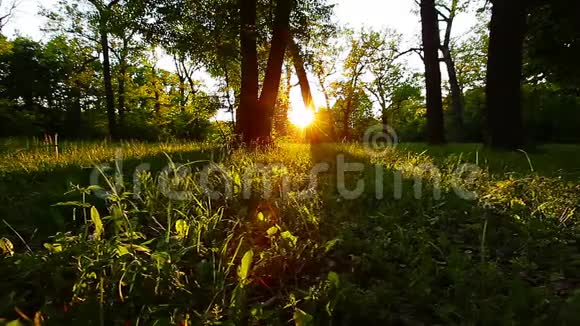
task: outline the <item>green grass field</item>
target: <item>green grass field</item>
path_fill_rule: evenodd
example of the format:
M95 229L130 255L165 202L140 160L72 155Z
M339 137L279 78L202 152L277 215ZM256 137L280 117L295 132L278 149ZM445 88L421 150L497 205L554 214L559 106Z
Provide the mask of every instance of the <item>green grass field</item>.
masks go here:
M370 149L358 144L281 144L267 152L232 150L215 145L186 143L62 143L59 155L35 142L4 140L0 158L0 320L33 323L42 319L48 325L286 325L429 325L433 324L482 325L546 324L577 325L580 321L580 146L542 145L533 152L496 153L475 144L455 145L433 148L420 144L402 144L394 149ZM94 166L107 163L110 169L99 172ZM91 185L91 175L99 180Z

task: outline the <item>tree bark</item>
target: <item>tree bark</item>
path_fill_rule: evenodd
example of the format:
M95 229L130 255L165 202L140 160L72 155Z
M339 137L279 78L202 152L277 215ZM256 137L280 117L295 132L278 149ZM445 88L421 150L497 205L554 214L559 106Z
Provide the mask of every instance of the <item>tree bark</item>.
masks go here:
M158 88L157 81L157 75L155 67L151 67L152 71L152 84L154 95L155 102L154 105L154 110L156 115L160 115L161 111L160 93Z
M311 89L306 70L304 66L304 62L301 56L299 47L291 36L289 38L289 51L291 55L293 60L293 64L298 77L302 96L304 104L306 109L315 110Z
M490 38L487 70L486 109L488 132L487 142L489 146L498 149L505 149L512 150L520 148L524 143L524 136L521 103L521 85L523 54L523 44L526 27L526 7L525 0L493 0L492 16L490 26Z
M276 7L276 15L274 23L273 33L268 61L263 84L262 91L258 106L259 112L257 127L259 131L258 137L261 142L268 144L271 136L273 115L281 81L282 69L286 50L289 38L289 26L291 7L291 0L279 0Z
M458 131L457 136L458 140L463 140L465 130L464 132L463 105L463 94L459 83L456 69L451 50L451 37L453 25L458 8L458 0L453 0L448 17L441 15L443 19L447 24L443 44L441 45L441 49L443 56L443 60L447 68L451 96L453 117L455 125Z
M108 34L106 24L107 23L105 19L101 18L100 27L100 39L103 58L102 62L103 66L103 74L105 93L106 106L107 112L109 131L109 136L113 139L118 139L116 119L114 93L112 84L111 69L109 53Z
M439 53L440 41L438 21L438 15L436 9L434 0L421 0L422 40L423 44L425 71L426 87L427 117L427 128L428 140L430 144L436 145L445 143L442 99L441 88L441 74L439 62Z
M461 88L459 84L457 73L455 68L455 64L452 56L448 48L444 48L442 52L443 52L443 58L446 65L449 78L450 91L451 95L452 105L452 110L455 124L459 134L458 137L461 141L464 133L463 102L463 96Z
M125 62L121 62L120 65L118 83L118 103L119 125L121 130L123 130L125 126L125 89L126 87L125 82L127 67Z
M252 124L258 113L257 109L258 103L258 66L256 20L256 0L239 0L241 23L240 37L241 53L241 79L240 102L236 117L237 123L237 128L243 143L250 145L257 140L256 131Z
M179 84L180 104L180 110L183 114L185 112L186 108L187 99L185 95L185 85L184 80L182 76L179 76Z

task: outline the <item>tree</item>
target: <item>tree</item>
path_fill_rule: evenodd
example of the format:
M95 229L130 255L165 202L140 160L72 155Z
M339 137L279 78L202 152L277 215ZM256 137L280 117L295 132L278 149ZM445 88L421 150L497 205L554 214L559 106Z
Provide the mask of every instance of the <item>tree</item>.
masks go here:
M459 11L464 10L467 2L460 3L460 0L451 0L450 5L439 3L437 5L439 16L446 24L443 42L441 44L440 48L443 55L443 61L447 68L452 106L452 109L455 127L458 131L458 139L462 139L464 131L463 110L463 94L458 79L451 41L452 41L452 31L455 18Z
M457 41L455 45L452 49L452 55L456 69L459 88L462 94L470 89L484 87L486 80L487 58L489 43L488 26L487 22L479 21L473 26L472 31L466 38Z
M368 69L369 65L373 59L380 52L381 38L379 33L362 30L358 33L349 32L349 53L344 61L343 70L343 79L333 84L334 91L342 95L344 104L340 105L335 104L334 108L342 110L342 112L336 112L335 116L340 116L342 134L342 138L346 140L352 139L352 129L354 128L353 117L357 110L357 99L361 97L361 93L364 93L363 76Z
M8 1L0 0L0 34L2 34L3 29L13 16L15 12L17 9L19 3L18 0L12 0Z
M326 108L331 109L331 92L330 77L336 73L339 61L339 57L342 50L338 43L338 40L329 40L329 38L325 38L326 42L321 41L315 49L314 54L311 60L312 71L317 79L318 85L324 96Z
M494 0L490 25L490 35L488 55L486 92L486 108L488 131L488 146L499 149L517 149L524 145L524 137L521 101L521 87L523 52L523 45L526 28L526 0Z
M546 81L553 83L562 89L564 93L580 96L580 67L577 63L580 53L580 25L577 14L580 10L580 2L572 0L536 0L529 10L527 36L525 42L525 76L528 82L539 83Z
M290 35L288 45L289 43L289 50L296 73L297 74L305 108L311 110L315 110L315 103L314 105L310 84L305 67L304 61L302 57L301 51L298 45Z
M423 57L425 66L426 96L427 108L427 130L428 140L430 144L436 145L445 143L445 139L441 87L441 74L439 62L439 53L440 41L438 21L438 16L434 0L420 0L420 9L422 28Z
M401 96L402 86L407 84L407 77L405 73L403 64L399 62L401 55L399 48L402 37L401 35L392 30L387 30L382 33L376 33L378 41L376 51L374 51L374 57L370 58L369 65L369 72L372 76L372 80L366 84L366 88L375 98L381 109L381 119L385 128L389 125L388 116L391 110L395 108L397 100L395 100L396 95ZM388 134L387 129L384 133Z
M112 82L111 67L109 47L110 20L112 15L113 7L119 3L119 0L113 0L107 3L106 3L101 0L88 0L94 7L97 13L99 38L103 69L103 78L105 94L109 131L109 136L114 139L118 139L117 121L115 107L115 97Z
M241 70L242 78L241 99L238 117L239 129L242 135L242 141L246 144L269 144L271 135L273 113L279 89L285 53L289 37L289 24L291 9L291 0L280 0L277 5L271 45L261 95L258 99L258 61L256 39L256 0L240 0L241 30L240 44L241 48L242 66Z
M111 7L111 14L113 17L109 23L110 34L112 38L110 48L117 61L117 98L118 124L120 130L124 130L126 107L126 87L127 73L130 66L129 60L132 56L134 62L141 54L140 51L143 50L143 43L137 40L136 36L139 30L139 19L142 15L143 8L135 5L131 2L118 6ZM120 132L118 136L122 136Z
M82 1L60 0L56 10L45 10L44 14L49 19L47 29L52 32L71 35L85 40L93 44L101 59L102 69L102 79L105 98L105 104L107 115L109 134L109 138L118 139L118 133L115 100L112 77L112 66L110 54L110 38L113 28L113 23L117 17L114 16L116 7L121 5L119 0L113 0L105 2L104 0L90 0Z

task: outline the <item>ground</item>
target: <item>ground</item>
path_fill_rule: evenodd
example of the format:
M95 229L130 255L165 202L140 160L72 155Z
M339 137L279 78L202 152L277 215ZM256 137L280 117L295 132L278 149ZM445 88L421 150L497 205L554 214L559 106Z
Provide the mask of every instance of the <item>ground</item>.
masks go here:
M0 316L7 320L37 318L54 325L74 321L81 324L244 324L349 325L354 323L408 325L443 324L577 324L580 320L580 232L580 147L571 145L544 145L531 152L491 152L476 144L430 147L423 144L402 144L395 148L369 148L360 144L280 144L268 151L233 150L210 144L180 143L62 143L58 157L52 148L34 141L5 140L0 153L0 267Z

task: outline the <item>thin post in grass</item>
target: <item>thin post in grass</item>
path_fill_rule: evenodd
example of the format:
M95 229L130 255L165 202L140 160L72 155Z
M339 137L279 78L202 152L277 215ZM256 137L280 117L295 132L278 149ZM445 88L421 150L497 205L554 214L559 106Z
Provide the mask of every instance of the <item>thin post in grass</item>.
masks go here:
M58 159L59 157L59 152L58 137L58 133L55 133L53 138L51 135L47 134L45 134L44 139L45 146L49 148L52 147L54 148L56 158Z
M59 156L59 152L58 137L58 133L55 133L54 138L54 145L56 157L58 160Z

